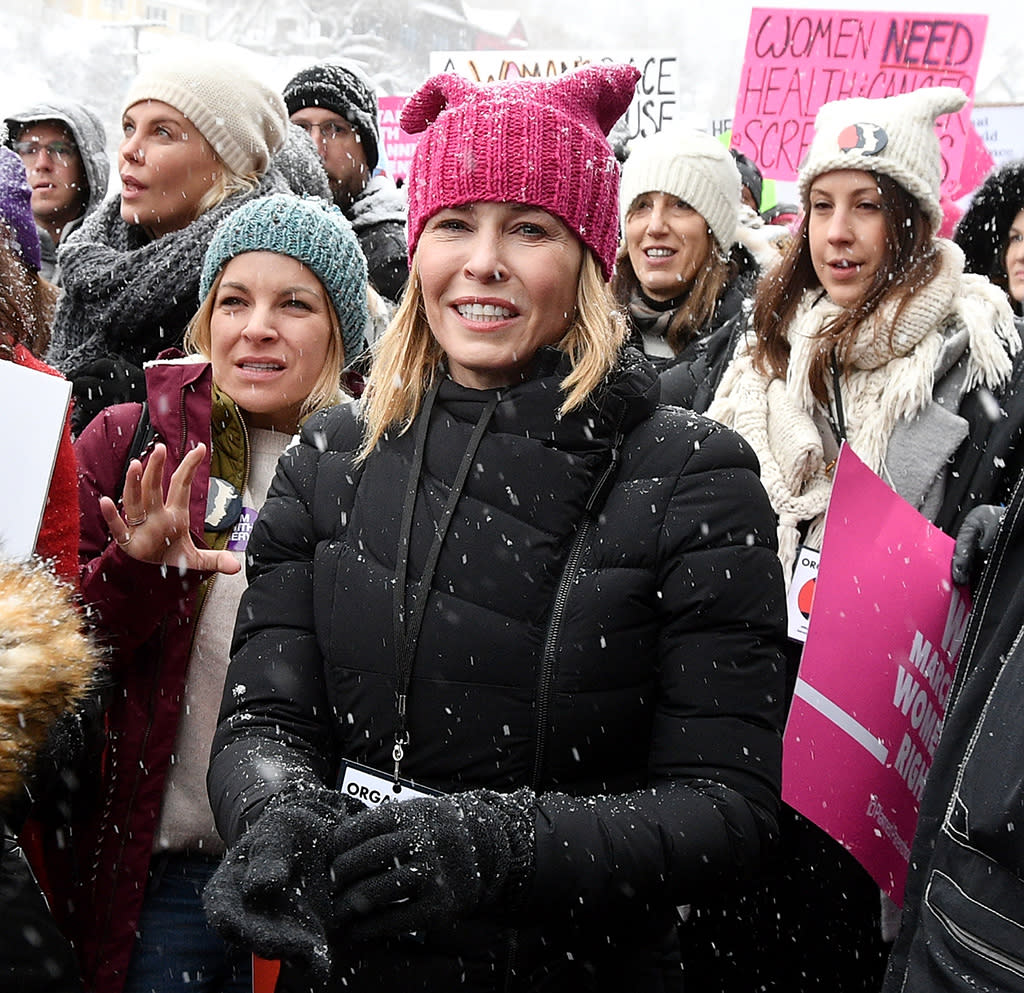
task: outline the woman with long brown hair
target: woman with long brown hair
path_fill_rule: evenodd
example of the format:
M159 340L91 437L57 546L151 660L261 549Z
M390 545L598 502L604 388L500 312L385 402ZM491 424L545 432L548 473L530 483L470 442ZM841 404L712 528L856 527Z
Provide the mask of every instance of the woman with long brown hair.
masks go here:
M779 551L788 583L798 556L819 552L836 459L844 442L900 495L951 536L976 503L1002 503L1019 471L1020 402L1008 389L1021 343L1004 293L980 276L965 274L963 253L953 243L935 236L941 222L938 117L962 108L967 98L958 88L928 88L884 99L857 98L823 105L817 116L815 134L798 179L805 217L781 265L759 285L749 334L730 365L708 413L739 432L754 448L778 523ZM782 874L750 926L724 940L750 975L763 976L765 990L875 990L880 986L887 948L880 937L893 938L893 905L880 905L878 888L847 852L806 820L784 806ZM792 642L790 679L794 680L801 644Z

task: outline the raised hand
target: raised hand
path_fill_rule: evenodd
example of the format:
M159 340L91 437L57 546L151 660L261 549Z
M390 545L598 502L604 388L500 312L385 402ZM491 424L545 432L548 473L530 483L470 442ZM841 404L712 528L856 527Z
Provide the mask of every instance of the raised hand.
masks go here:
M156 445L145 467L138 459L131 461L127 471L122 499L123 517L113 500L106 496L99 498L100 509L113 539L124 553L137 560L178 568L234 574L241 570L241 564L231 552L202 549L196 546L189 531L189 500L196 472L206 453L206 445L200 444L188 452L171 476L166 496L163 491L163 474L167 456L166 447L163 443Z

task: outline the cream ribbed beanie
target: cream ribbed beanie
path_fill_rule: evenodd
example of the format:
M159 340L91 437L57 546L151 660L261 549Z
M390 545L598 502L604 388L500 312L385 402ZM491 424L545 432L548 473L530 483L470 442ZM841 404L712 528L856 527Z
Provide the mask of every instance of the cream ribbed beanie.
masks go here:
M271 156L281 148L286 138L288 118L283 99L278 92L255 77L244 64L217 56L176 53L172 58L164 57L145 68L132 83L124 102L124 109L145 100L161 101L175 108L196 127L226 165L237 173L262 175L266 171Z
M620 220L624 232L626 215L634 199L641 194L651 192L669 193L686 202L704 218L720 248L727 254L735 240L741 201L741 178L733 157L725 146L709 134L695 129L668 128L631 143L629 155L623 166L620 193Z
M891 177L918 200L937 231L944 220L940 203L941 157L935 122L940 115L957 111L965 105L968 98L962 90L952 87L931 87L880 99L851 98L823 104L817 113L814 138L799 172L798 187L801 199L806 203L809 187L816 177L830 171L846 169L863 170Z

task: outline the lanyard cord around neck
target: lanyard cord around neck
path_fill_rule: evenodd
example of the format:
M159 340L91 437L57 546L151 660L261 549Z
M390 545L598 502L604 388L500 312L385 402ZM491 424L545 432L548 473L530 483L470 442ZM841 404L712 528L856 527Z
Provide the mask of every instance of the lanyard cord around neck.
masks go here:
M412 591L412 608L407 620L405 605L413 519L432 411L441 383L439 378L425 397L416 428L413 457L400 529L393 600L393 606L397 677L396 698L397 716L393 754L394 766L394 783L398 783L404 748L408 743L406 705L416 647L430 591L444 541L477 451L499 400L498 391L494 392L483 409L468 443L442 515L437 524L421 578Z
M833 387L834 411L830 404L827 411L829 422L839 448L847 441L845 414L842 397L841 378L833 349L831 360L831 367ZM838 456L827 465L825 471L830 474L838 460Z

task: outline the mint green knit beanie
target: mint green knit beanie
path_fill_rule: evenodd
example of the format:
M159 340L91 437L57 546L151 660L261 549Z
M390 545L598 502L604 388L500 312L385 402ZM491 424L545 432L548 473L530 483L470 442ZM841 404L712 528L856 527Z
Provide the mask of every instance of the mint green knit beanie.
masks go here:
M292 194L273 194L250 201L234 211L219 224L205 255L199 290L200 300L205 300L223 266L233 258L246 252L265 251L290 256L309 268L324 286L341 326L346 365L366 347L365 333L369 318L367 303L367 267L365 258L350 223L339 208L317 197L302 197Z

